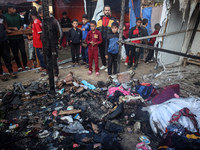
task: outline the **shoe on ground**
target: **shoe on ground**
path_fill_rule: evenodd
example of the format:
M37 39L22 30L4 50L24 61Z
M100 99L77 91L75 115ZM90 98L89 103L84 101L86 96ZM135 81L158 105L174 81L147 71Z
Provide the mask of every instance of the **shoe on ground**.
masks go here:
M70 67L74 68L75 66L75 64L74 64Z
M92 73L92 71L88 71L88 75L91 75Z
M102 66L101 65L100 70L102 70L106 69L106 66Z
M54 77L54 82L57 82L58 81L58 77Z
M18 72L24 71L23 70L21 66L19 69L18 67Z
M147 66L149 63L150 62L146 62Z
M126 67L128 64L129 63L125 63Z
M138 68L134 66L133 69L134 70L136 70Z
M77 63L76 66L77 67L79 68L80 67Z
M108 69L106 67L105 72L108 72Z
M87 63L83 62L82 61L81 65L85 65Z
M8 78L4 75L0 75L1 80L4 81L8 81Z
M17 78L16 74L14 73L10 73L10 75L9 76L13 79Z
M132 68L133 67L129 65L127 68L128 69Z
M96 76L99 76L100 75L99 72L96 72Z
M29 70L31 68L27 66L26 65L25 70Z
M89 65L85 65L85 69L88 69L89 67Z

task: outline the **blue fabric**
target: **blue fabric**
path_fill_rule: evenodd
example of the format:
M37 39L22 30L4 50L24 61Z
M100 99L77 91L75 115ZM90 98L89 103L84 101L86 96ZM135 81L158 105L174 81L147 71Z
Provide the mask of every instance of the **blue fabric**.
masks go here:
M119 44L117 43L119 39L119 38L113 38L109 39L109 41L108 52L112 54L117 54L118 52L118 48Z
M146 7L148 8L144 8L142 11L143 17L144 19L148 19L148 24L146 28L147 28L148 34L149 35L153 34L152 33L151 28L151 19L152 11L152 7Z
M150 98L148 97L151 95L153 88L153 86L151 85L149 86L137 85L136 88L137 93L141 95L140 96L144 99Z
M82 40L85 40L87 35L90 30L90 23L86 23L85 25L82 25L82 28L85 28L85 31L82 31Z
M136 17L133 9L132 2L133 1L129 0L129 8L131 8L130 17L130 28L128 29L130 29L135 26L136 26Z
M134 8L134 10L136 18L139 18L140 16L140 10L141 6L140 8L141 3L140 0L133 0Z

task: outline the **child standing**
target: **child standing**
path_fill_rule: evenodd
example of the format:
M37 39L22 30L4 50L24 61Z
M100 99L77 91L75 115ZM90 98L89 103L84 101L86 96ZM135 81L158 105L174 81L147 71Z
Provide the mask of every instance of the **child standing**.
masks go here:
M73 65L71 66L74 67L76 66L79 67L79 60L80 48L80 44L82 40L82 31L76 27L78 27L78 21L77 19L73 19L72 22L72 24L73 28L69 30L68 39L71 45L71 51Z
M111 27L112 33L110 34L108 34L106 42L106 49L105 53L106 55L106 59L108 59L108 74L109 76L112 75L112 67L114 67L113 70L113 74L117 74L117 66L118 50L119 44L117 43L119 40L119 32L118 34L119 24L117 22L113 22Z
M44 54L42 48L43 47L41 39L42 27L42 22L37 18L37 14L38 15L36 10L34 9L32 9L31 12L31 17L33 21L32 29L33 33L33 47L36 48L37 56L40 62L40 66L43 67L39 70L41 71L45 71L42 74L42 76L48 75L46 73L46 66L44 62Z
M102 44L102 39L101 32L97 30L96 29L96 21L94 20L93 19L90 23L91 31L88 32L86 39L86 41L88 45L88 49L89 63L89 69L88 74L91 75L92 73L92 68L93 58L95 62L95 67L96 75L99 76L98 55L98 46L101 42Z
M32 69L35 68L34 61L35 61L34 57L35 59L35 53L33 45L33 35L31 34L27 34L28 44L29 59L31 61ZM32 29L32 25L33 21L32 19L29 19L29 27L28 25L27 29Z
M152 58L154 54L154 50L149 50L149 52L146 58L145 62L147 65ZM158 34L161 27L159 23L157 23L156 25L155 23L154 29L155 27L155 31L150 35L157 35ZM151 38L148 44L148 45L153 46L154 46L155 40L156 42L156 37L152 37L154 38Z
M87 14L84 14L82 17L82 21L83 23L81 31L82 29L82 52L81 50L82 54L83 61L82 65L86 65L85 68L89 68L88 61L88 48L87 44L85 40L87 35L90 30L90 23L88 22L88 18Z
M142 20L141 18L137 18L136 21L136 26L131 28L129 31L129 38L133 38L142 37L142 30L140 26L141 26ZM133 63L133 56L135 61L134 67L134 71L137 67L140 53L139 48L135 46L131 46L131 53L129 57L129 64L128 69L132 67ZM136 43L140 44L142 42L139 40L133 40L132 43Z

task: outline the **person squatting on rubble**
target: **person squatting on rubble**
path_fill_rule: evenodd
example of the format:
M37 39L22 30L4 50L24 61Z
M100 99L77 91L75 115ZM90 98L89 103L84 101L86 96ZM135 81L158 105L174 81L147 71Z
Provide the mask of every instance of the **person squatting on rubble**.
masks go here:
M85 68L89 68L88 59L88 46L86 42L86 40L85 40L87 35L90 30L90 25L87 14L85 14L82 16L82 20L83 24L81 29L82 31L82 48L81 50L83 61L81 65L85 65Z
M149 50L148 54L146 58L145 62L147 65L152 58L154 54L154 50ZM157 23L156 25L155 23L154 29L155 27L155 31L150 35L157 35L158 34L161 27L159 23ZM156 39L156 37L153 37L153 39L152 37L148 43L148 45L153 46L154 46Z
M62 14L63 18L61 20L60 24L62 28L71 28L72 27L71 20L67 15L67 12L63 12ZM66 44L69 45L68 41L67 37L68 39L68 32L64 32L64 34L66 37ZM63 40L63 36L60 42L60 45L62 45Z
M73 28L69 30L68 39L70 43L71 49L72 60L73 64L72 67L79 67L79 59L80 49L80 45L82 41L82 32L78 27L78 21L77 19L73 19L72 22L72 24Z
M99 46L99 52L101 57L102 63L102 65L104 66L100 67L100 70L106 69L105 70L107 73L107 67L106 67L107 65L105 55L105 48L107 36L108 33L109 35L112 31L111 32L111 27L112 23L116 20L111 16L111 11L110 6L106 5L103 10L104 15L102 16L101 17L97 24L97 31L98 29L101 33L103 40L103 41Z
M16 78L16 76L13 72L11 61L11 58L9 46L7 39L6 32L9 33L12 31L8 30L7 23L3 15L2 14L2 9L0 6L0 77L2 81L6 81L8 80L6 76L4 74L3 76L3 71L1 61L1 57L2 57L5 63L6 67L8 70L10 74L11 79L12 78Z
M53 68L54 74L54 81L57 82L58 80L59 71L58 60L58 44L60 39L61 41L62 35L62 30L59 22L55 18L55 17L50 14L49 15L50 19L49 20L50 24L49 24L51 29L52 33L51 32L52 37L50 37L50 46L52 53ZM46 53L45 50L45 46L44 42L45 36L45 32L42 32L42 41L43 45L44 61L45 65L48 66ZM42 19L43 17L43 10L41 6L38 11L40 16L41 16ZM44 31L44 26L42 26L42 30Z
M20 50L22 58L23 65L26 70L30 69L27 65L27 57L25 49L25 45L22 33L21 35L16 35L10 36L8 37L10 46L16 62L18 69L18 71L23 71L23 69L19 58L19 54L18 53L20 48ZM8 3L8 13L4 14L5 19L7 23L8 27L9 30L13 30L15 31L22 30L23 28L23 22L21 18L17 13L16 15L16 9L13 3Z
M36 48L37 56L40 62L41 69L39 70L42 71L43 71L42 76L45 76L46 74L46 66L44 62L44 59L43 46L41 39L42 29L42 22L37 18L37 14L38 15L36 10L34 9L32 9L31 12L31 17L33 21L32 29L33 33L33 47Z
M105 53L106 55L106 59L108 59L108 76L112 75L113 74L117 74L117 66L118 50L119 44L117 43L119 40L119 35L118 31L119 27L119 23L115 22L113 22L111 27L112 33L107 35L106 45L106 49ZM112 66L113 68L113 73L112 70Z
M92 66L93 60L94 58L95 66L96 75L99 76L99 70L98 53L98 48L99 44L103 43L102 42L102 39L101 32L96 29L96 21L94 20L93 19L90 23L91 31L88 32L86 39L86 41L88 45L88 49L89 65L89 69L88 74L91 75L92 73Z
M140 48L136 46L131 46L131 53L129 57L129 66L127 67L128 69L132 67L133 63L133 56L135 61L134 66L134 71L137 67L140 53ZM129 38L133 38L142 37L142 31L141 26L142 20L141 18L137 18L136 21L136 26L131 28L129 31ZM133 43L137 43L139 44L142 42L139 40L134 40L130 41Z

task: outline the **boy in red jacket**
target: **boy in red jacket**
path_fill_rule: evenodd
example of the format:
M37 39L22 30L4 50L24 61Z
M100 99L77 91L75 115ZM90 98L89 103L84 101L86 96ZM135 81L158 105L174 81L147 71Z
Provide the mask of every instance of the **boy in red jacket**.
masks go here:
M96 21L92 20L90 23L91 31L88 32L86 39L86 41L88 45L88 53L89 65L89 69L88 74L91 75L92 73L92 68L93 58L95 62L95 67L96 75L99 76L98 55L98 46L101 42L102 44L102 39L101 32L97 30L96 29Z
M149 50L149 52L146 58L145 62L147 65L152 58L154 54L154 50ZM157 23L156 25L155 23L154 29L155 27L155 31L150 35L157 35L159 33L160 27L161 27L159 23ZM156 37L153 37L153 39L152 37L148 43L148 45L153 46L154 46L155 40L156 42Z

